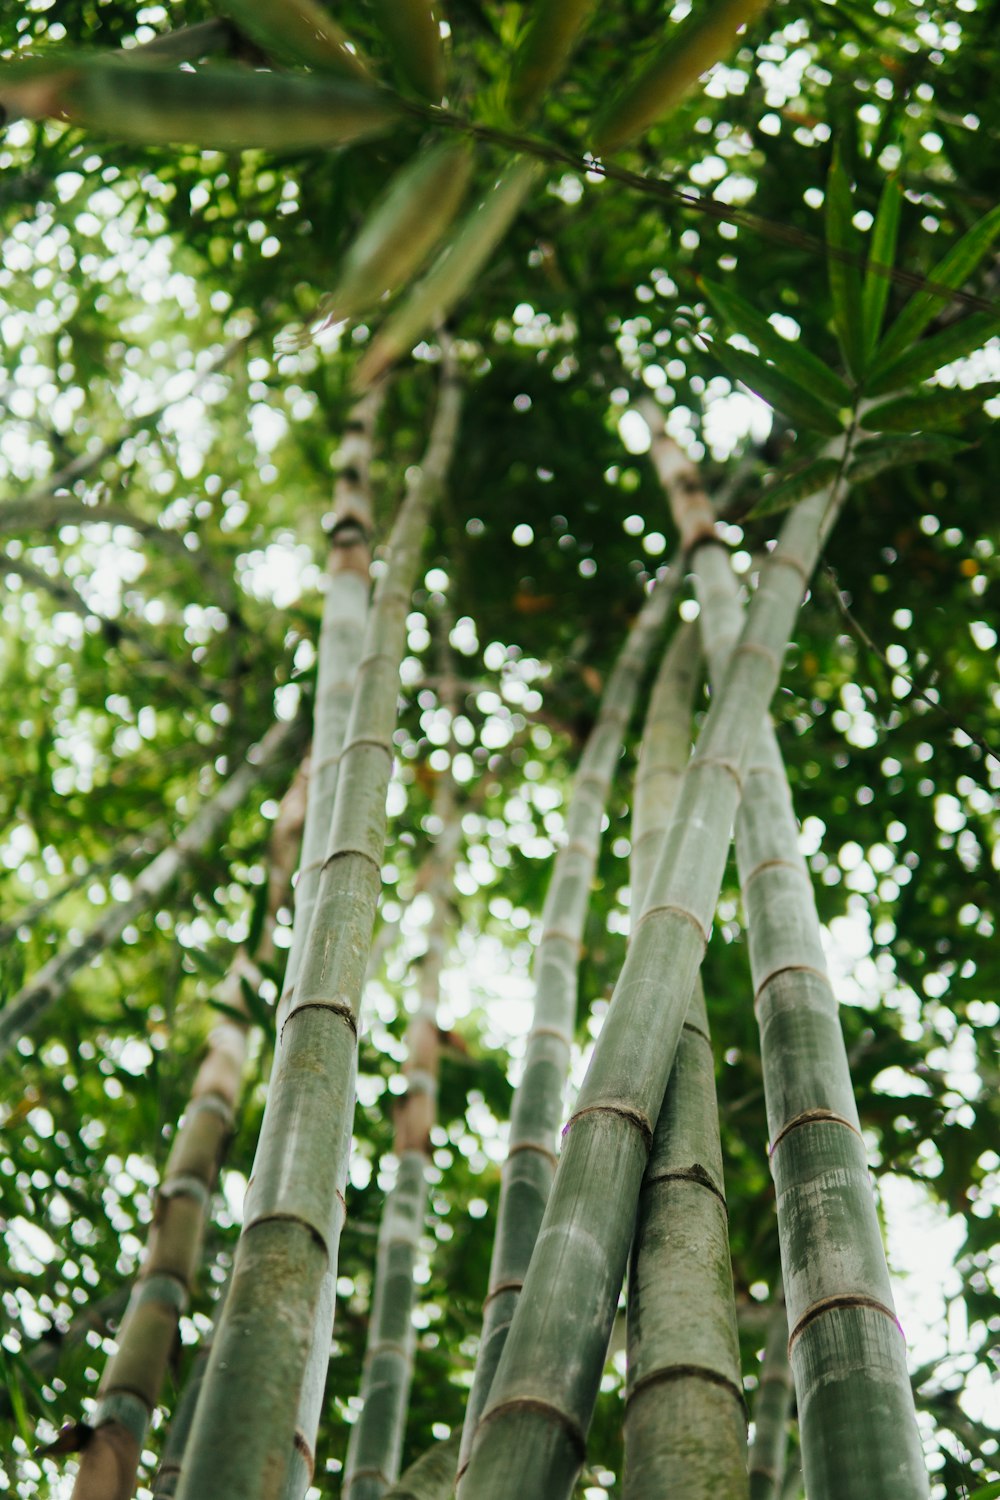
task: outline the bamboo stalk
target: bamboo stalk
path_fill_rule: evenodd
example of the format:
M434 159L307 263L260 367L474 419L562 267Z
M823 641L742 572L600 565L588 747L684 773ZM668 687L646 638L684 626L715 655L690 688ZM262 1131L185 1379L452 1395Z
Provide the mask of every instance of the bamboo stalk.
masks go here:
M129 1500L133 1496L142 1447L176 1341L179 1320L187 1308L211 1200L232 1127L246 1060L250 1021L222 1020L213 1030L164 1169L141 1270L133 1286L113 1354L103 1371L89 1439L82 1451L71 1500ZM289 885L304 814L300 775L296 777L283 800L272 832L268 907L260 955L265 960L272 955L277 910ZM260 971L242 950L237 951L219 995L230 1009L245 1012L242 984L260 985Z
M460 1439L460 1434L456 1431L446 1439L435 1444L417 1459L385 1494L382 1500L452 1500Z
M798 827L778 745L770 719L763 715L750 753L736 835L737 863L748 916L751 968L759 1026L779 1232L806 1485L810 1500L916 1500L929 1492L900 1329L896 1318L835 997L829 982L809 875L798 847ZM725 549L712 533L711 508L696 470L662 433L654 433L652 454L666 488L684 496L686 533L699 541L691 557L702 606L702 630L712 678L723 696L732 672L730 652L742 625L739 591Z
M674 1066L656 1128L640 1197L630 1265L627 1316L628 1375L625 1406L623 1495L626 1500L658 1500L665 1494L682 1493L691 1500L747 1497L746 1431L712 1051L704 998L699 980L679 1041ZM700 654L694 627L681 626L668 649L651 698L637 774L633 821L633 881L636 917L640 916L656 844L663 840L690 751L692 697L700 679Z
M721 886L732 825L758 726L777 684L784 650L826 529L842 498L839 489L827 488L804 500L787 518L776 550L768 556L739 644L702 728L626 959L574 1113L566 1129L559 1166L521 1297L466 1472L464 1500L508 1500L509 1454L517 1452L520 1500L555 1500L570 1493L582 1460L626 1261L642 1175Z
M159 852L136 877L129 897L111 907L77 945L55 954L0 1012L0 1059L20 1038L34 1029L47 1011L62 997L74 976L120 937L126 927L154 904L205 845L216 836L270 767L291 747L299 733L298 721L274 723L257 745L251 746L245 761L201 809L173 843Z
M661 630L678 581L672 569L648 598L634 621L605 688L595 723L581 755L570 798L565 842L555 857L542 918L542 933L533 960L534 1012L526 1047L523 1072L513 1098L508 1153L502 1173L499 1206L479 1352L465 1417L459 1474L464 1472L521 1292L555 1171L555 1151L577 1012L579 954L600 847L601 827L611 783L650 651Z
M234 1267L233 1281L205 1379L179 1493L183 1500L263 1500L283 1493L294 1449L309 1470L323 1391L306 1387L313 1341L328 1341L353 1111L358 1011L379 890L400 661L405 647L407 613L431 505L444 480L457 432L460 393L453 378L444 378L427 454L396 519L387 566L376 590L337 785L333 828L294 998L283 1028Z
M329 527L327 583L318 647L313 737L301 861L296 881L293 931L278 1009L279 1035L291 1005L311 919L330 832L340 760L363 643L368 610L372 520L370 472L375 423L383 395L371 391L354 404L347 421L338 456L339 469Z
M367 1344L360 1394L365 1405L351 1431L341 1493L345 1500L379 1500L397 1478L413 1367L414 1337L412 1314L415 1298L414 1270L425 1219L431 1130L435 1122L440 1046L438 1015L441 976L445 966L448 930L453 919L453 877L461 836L461 823L451 771L442 774L435 788L433 810L441 825L428 887L433 908L426 932L426 951L419 962L418 1007L406 1030L403 1072L407 1087L397 1106L393 1150L398 1162L398 1176L383 1206Z
M779 1286L776 1290L753 1411L754 1439L750 1453L750 1500L781 1500L786 1466L787 1427L792 1405L794 1390L788 1355L788 1323L783 1293Z

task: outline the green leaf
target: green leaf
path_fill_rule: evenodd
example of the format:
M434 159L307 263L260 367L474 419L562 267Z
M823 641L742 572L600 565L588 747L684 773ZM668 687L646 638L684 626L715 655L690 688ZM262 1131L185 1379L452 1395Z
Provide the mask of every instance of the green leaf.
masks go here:
M255 889L247 936L245 941L246 951L251 955L255 954L263 932L268 911L269 897L269 883L265 880Z
M225 0L224 10L240 30L257 43L269 57L291 65L304 64L318 69L331 70L370 82L370 72L340 26L316 0Z
M887 273L894 265L903 194L898 178L893 174L886 179L880 199L872 232L862 294L862 316L866 360L870 359L879 338L889 294L890 278Z
M844 428L837 414L809 391L758 356L715 342L711 349L723 368L771 405L785 413L798 425L832 436L840 434Z
M958 425L968 417L980 414L985 401L1000 392L1000 382L987 382L970 389L958 388L950 389L936 388L923 394L898 398L881 404L865 413L862 424L871 431L916 432Z
M758 518L786 510L808 496L817 492L833 482L840 470L840 460L833 458L819 458L806 464L783 480L768 487L749 511L749 517Z
M927 280L943 288L958 289L971 277L989 251L1000 230L1000 204L969 230L934 267ZM890 329L878 352L878 361L881 366L897 357L912 344L938 311L951 300L947 293L925 290L916 293L906 305Z
M246 976L240 974L240 987L247 1013L260 1028L267 1034L272 1035L275 1029L275 1012L261 997L257 988L249 980Z
M873 396L914 386L933 375L946 364L975 352L991 337L1000 333L1000 315L978 311L917 343L904 353L886 363L881 355L875 362L865 382L866 393Z
M284 148L337 145L387 132L399 124L401 105L392 93L349 78L324 78L264 72L219 64L188 72L168 67L143 67L109 54L30 59L0 66L0 90L8 118L61 118L108 138L147 144L181 143L221 149Z
M981 1487L976 1490L969 1495L969 1500L996 1500L1000 1495L1000 1481L996 1481Z
M618 148L675 110L704 73L733 49L739 28L750 23L765 6L768 0L702 0L682 23L669 31L663 44L639 73L600 113L593 127L595 150L605 152Z
M430 0L371 0L378 24L385 38L395 66L415 91L435 105L441 101L445 79L444 55L439 24Z
M901 436L890 439L875 439L858 445L848 471L848 479L851 484L861 483L888 469L927 459L947 460L969 445L958 440L939 434Z
M839 151L835 149L828 174L826 192L826 236L828 248L832 253L828 255L828 273L835 329L847 368L856 378L860 377L864 364L864 343L862 335L862 307L861 282L857 264L860 254L858 237L852 222L854 207L850 184L841 162Z
M783 338L764 316L730 288L700 276L697 282L719 315L734 331L744 335L756 344L762 356L771 361L789 378L809 387L822 399L839 409L853 405L854 398L850 387L823 362L804 348L800 342L793 343Z
M513 117L520 120L529 117L550 88L561 77L578 36L588 23L596 0L537 0L530 10L530 22L518 46L513 62L508 90L509 109Z

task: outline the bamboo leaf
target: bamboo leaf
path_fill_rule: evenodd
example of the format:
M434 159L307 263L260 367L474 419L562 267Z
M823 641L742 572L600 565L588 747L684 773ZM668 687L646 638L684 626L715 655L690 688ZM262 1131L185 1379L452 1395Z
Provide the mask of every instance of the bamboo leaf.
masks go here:
M712 345L712 351L723 368L769 404L783 412L799 425L831 436L837 435L844 429L838 415L807 389L758 356L717 342Z
M386 193L376 205L344 259L342 275L334 290L323 298L313 317L329 323L353 316L378 301L387 292L400 289L418 271L455 216L466 193L473 163L472 145L462 138L449 138L428 151L417 154L393 179Z
M876 346L881 329L889 294L890 280L886 272L894 266L901 208L903 199L901 185L894 173L885 180L871 236L868 258L862 293L862 318L866 361L870 358Z
M547 91L561 76L579 34L588 25L596 0L541 0L532 8L530 23L519 44L514 58L508 89L509 112L517 120L530 116Z
M789 508L808 496L826 487L836 478L840 470L840 461L834 458L819 458L806 464L783 480L768 487L752 507L748 515L754 519L777 513Z
M255 954L262 936L268 912L270 891L266 879L256 888L252 905L245 945L248 953Z
M996 1500L1000 1495L1000 1482L993 1482L977 1489L969 1496L969 1500Z
M756 344L762 356L772 361L789 377L810 388L822 399L839 408L852 406L854 398L850 388L823 362L804 348L800 342L793 343L783 338L762 314L729 288L701 276L697 282L721 318L730 325L731 331L742 333Z
M395 66L416 92L433 103L439 103L444 90L444 54L439 26L431 0L372 0L379 26L389 46Z
M835 150L828 175L826 190L826 243L833 253L828 256L828 273L835 329L847 368L856 377L860 377L864 362L861 282L856 262L859 252L858 238L852 222L853 202L849 181L842 165L839 150Z
M1000 317L990 313L975 313L917 343L901 355L885 363L881 355L875 362L865 382L866 393L873 396L913 386L932 376L944 366L981 348L989 338L1000 333Z
M853 484L861 483L888 469L927 459L947 460L969 445L938 433L915 436L901 436L888 440L876 439L859 445L848 472L849 481Z
M328 69L366 81L371 79L370 71L341 27L316 0L220 0L219 8L232 18L238 28L259 45L268 57L292 65L304 64L323 70Z
M539 170L538 162L521 156L510 163L489 194L473 210L423 278L381 328L360 363L355 378L359 387L367 386L409 350L424 332L438 325L464 293L489 258L510 225Z
M766 6L768 0L701 0L686 20L671 31L643 69L599 115L593 127L595 150L605 153L623 145L675 110L701 76L731 51L740 29L751 22Z
M245 975L240 974L240 987L246 1012L243 1021L248 1016L267 1034L273 1034L275 1027L275 1011L263 1001L257 989Z
M21 61L0 67L0 100L9 117L59 118L112 138L146 144L181 143L220 149L281 148L337 145L388 132L400 120L400 104L390 92L350 79L320 78L251 71L221 64L194 71L139 66L110 54L93 57Z
M924 394L898 398L881 404L865 413L863 426L872 431L913 432L930 431L959 424L968 417L981 413L983 402L1000 392L1000 381L982 383L972 389L958 388L950 389L936 388Z
M1000 204L973 226L931 270L927 279L942 288L958 289L970 278L990 250L1000 230ZM938 311L951 300L944 294L929 289L915 294L906 305L890 329L879 350L879 363L883 364L899 356L912 344Z

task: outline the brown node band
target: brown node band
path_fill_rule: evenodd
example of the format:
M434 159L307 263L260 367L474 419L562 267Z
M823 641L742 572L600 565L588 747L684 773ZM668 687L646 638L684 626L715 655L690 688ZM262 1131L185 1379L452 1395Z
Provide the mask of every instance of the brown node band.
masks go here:
M654 1370L639 1379L627 1392L625 1398L626 1406L633 1400L651 1387L686 1378L695 1378L702 1379L725 1390L735 1398L741 1408L745 1410L745 1399L742 1390L728 1377L710 1368L691 1363L685 1364L681 1363Z
M521 1292L524 1284L523 1279L508 1279L489 1289L482 1305L484 1310L491 1302L501 1295L508 1292Z
M549 1148L540 1144L527 1141L513 1144L508 1149L507 1160L520 1153L531 1152L544 1157L555 1166L558 1162L558 1155Z
M652 1142L653 1131L649 1121L636 1110L629 1106L610 1104L599 1104L586 1107L575 1112L569 1119L563 1130L563 1136L566 1136L574 1124L587 1116L604 1114L616 1116L635 1126L643 1137L648 1152Z
M480 1420L480 1429L498 1418L515 1410L533 1412L554 1421L569 1437L582 1463L586 1450L585 1435L573 1418L552 1404L540 1398L524 1396L512 1398L485 1412Z
M787 869L804 879L811 889L811 884L807 872L800 863L785 858L775 857L760 861L746 876L742 883L744 892L756 878L760 874L772 869Z
M648 1186L653 1186L663 1182L683 1181L693 1183L709 1191L719 1201L728 1218L728 1206L723 1192L699 1163L688 1169L677 1169L650 1174L646 1180Z
M860 1308L876 1311L891 1321L902 1337L902 1329L894 1311L878 1299L862 1294L842 1294L825 1298L811 1305L798 1320L789 1337L788 1348L790 1353L793 1345L808 1326L826 1313L840 1309L845 1310Z
M290 1011L282 1029L282 1035L292 1019L297 1015L310 1010L324 1011L337 1016L344 1020L356 1038L358 1031L358 1020L351 1008L345 1004L336 1002L327 1002L317 999L297 1003L294 1008Z
M819 1123L834 1123L844 1127L863 1142L863 1138L857 1127L845 1117L834 1111L820 1107L802 1111L784 1124L769 1148L769 1156L773 1158L778 1145L793 1131L803 1126Z
M644 909L636 924L636 932L649 919L654 916L674 913L685 919L698 932L703 944L707 945L708 937L706 932L699 919L687 909L672 903L649 906Z
M738 765L721 757L703 754L695 754L688 764L688 769L692 771L704 768L717 768L727 772L735 782L741 793L743 788L743 775Z
M786 964L769 973L757 988L754 999L754 1006L755 1012L762 999L766 988L776 979L784 974L799 973L810 974L820 979L826 986L830 987L829 975L824 971L807 964Z

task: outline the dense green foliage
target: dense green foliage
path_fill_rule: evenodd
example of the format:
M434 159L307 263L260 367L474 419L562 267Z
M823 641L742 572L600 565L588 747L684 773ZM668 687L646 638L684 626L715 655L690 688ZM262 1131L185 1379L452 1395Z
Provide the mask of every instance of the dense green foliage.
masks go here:
M571 774L629 620L675 540L630 402L651 391L707 479L735 508L725 534L748 575L801 464L813 463L840 385L866 371L879 399L940 385L970 387L1000 376L990 234L947 276L941 260L995 205L995 4L809 3L767 9L705 87L613 162L645 182L585 171L591 119L664 31L659 4L597 8L564 76L532 120L545 160L511 228L451 320L468 387L459 448L408 622L377 975L370 987L331 1379L316 1471L320 1494L336 1491L359 1374L406 1022L427 909L409 894L435 835L434 784L450 757L463 800L463 834L441 1025L457 1034L444 1055L406 1460L461 1423L487 1276L504 1122L525 1028L528 965ZM109 123L14 120L2 142L0 660L8 710L0 721L0 1003L121 896L149 853L174 836L273 721L311 703L332 468L360 360L385 316L302 339L372 206L413 154L457 127L412 97L376 8L348 0L336 15L382 79L399 82L409 110L389 132L345 147L234 150L119 143ZM948 1218L954 1262L927 1303L915 1380L938 1497L967 1498L999 1476L987 1394L1000 1326L995 1025L1000 969L994 926L1000 738L997 438L981 390L942 417L895 413L912 462L887 468L870 452L802 616L774 709L823 919L869 1154L899 1260L927 1221ZM1 1064L4 1137L1 1167L5 1480L24 1497L63 1494L65 1460L31 1452L88 1411L125 1284L138 1265L155 1186L212 1020L215 989L236 944L259 937L269 830L294 764L271 771L218 843L182 872L172 899L135 922ZM742 1367L750 1391L766 1329L752 1306L777 1285L777 1237L742 913L733 869L703 973L715 1048L736 1294L746 1307ZM516 4L451 0L447 106L479 124L468 204L481 200L505 162L509 64L525 20ZM0 21L2 59L126 46L212 17L198 0L139 8L130 0L39 0ZM230 1260L269 1073L278 967L270 966L254 1059L166 1409L174 1404ZM626 943L633 734L614 788L584 948L578 1038L582 1055L604 1012ZM426 437L439 354L430 332L389 383L378 422L374 505L382 539ZM609 1364L582 1487L596 1500L619 1475L623 1358ZM268 42L218 29L232 68L264 65ZM462 705L451 725L439 676L449 630ZM873 326L888 332L911 296L907 339L878 362ZM924 276L961 293L920 302ZM776 401L780 416L735 387L739 379ZM866 252L898 277L859 274ZM723 342L735 327L764 361ZM828 374L802 372L800 343Z

